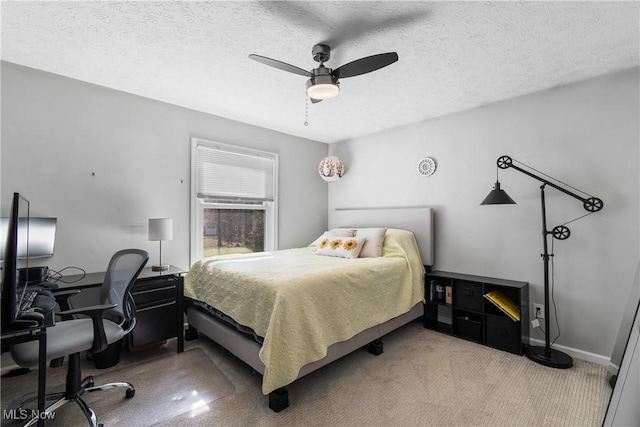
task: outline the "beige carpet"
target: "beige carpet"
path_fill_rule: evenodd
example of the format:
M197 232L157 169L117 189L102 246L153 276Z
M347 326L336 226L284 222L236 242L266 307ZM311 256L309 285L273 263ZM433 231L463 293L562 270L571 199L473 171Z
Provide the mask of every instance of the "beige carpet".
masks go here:
M185 355L173 355L175 341L163 348L147 351L148 355L134 355L132 371L144 366L140 357L163 357L179 359L200 347L232 385L231 392L220 392L198 411L164 411L152 417L146 406L157 396L145 395L136 383L137 395L131 400L124 400L119 391L100 392L118 394L120 401L105 404L103 409L98 410L99 421L112 426L109 406L113 404L121 416L116 424L127 426L145 426L154 425L175 426L484 426L600 426L604 416L611 391L606 380L606 367L575 359L575 366L567 370L559 370L539 365L522 356L514 355L425 329L418 323L412 323L384 338L384 353L376 358L362 349L288 386L291 406L280 413L272 412L260 390L261 376L207 339L188 342ZM150 384L168 375L178 381L201 386L209 374L196 368L188 379L182 378L181 363L176 363L174 372L140 373ZM164 379L158 393L171 393L173 381ZM132 363L129 355L121 364ZM127 404L135 409L124 411ZM223 382L221 390L230 389ZM3 402L5 394L3 378Z

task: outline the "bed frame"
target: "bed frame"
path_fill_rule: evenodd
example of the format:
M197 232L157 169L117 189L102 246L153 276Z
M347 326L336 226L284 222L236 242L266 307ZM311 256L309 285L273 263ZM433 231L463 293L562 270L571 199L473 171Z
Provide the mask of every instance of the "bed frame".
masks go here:
M430 268L434 262L433 221L433 209L426 207L338 209L329 212L329 228L342 227L382 227L403 229L413 232L416 238L424 266ZM189 326L184 336L188 340L195 339L200 332L207 336L260 373L264 374L264 365L259 357L261 345L251 338L241 333L236 329L218 320L192 305L185 308ZM368 351L376 356L383 353L382 337L396 329L422 316L424 312L423 303L418 303L410 311L388 321L365 330L348 340L331 345L324 358L306 365L299 371L298 379L360 348L367 346ZM284 387L269 393L269 407L277 413L289 406L288 391Z

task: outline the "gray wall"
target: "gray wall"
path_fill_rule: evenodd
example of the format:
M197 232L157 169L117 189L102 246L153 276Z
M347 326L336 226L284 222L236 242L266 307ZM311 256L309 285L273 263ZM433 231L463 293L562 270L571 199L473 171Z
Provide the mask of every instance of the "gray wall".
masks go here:
M55 269L76 265L90 272L104 270L112 253L126 247L139 247L150 251L150 263L158 263L158 242L148 242L147 219L153 217L174 217L174 240L163 243L163 261L185 268L189 267L190 137L195 137L279 153L279 247L284 248L307 245L325 230L327 222L327 184L317 174L317 165L328 149L326 144L297 137L198 112L13 64L1 62L2 100L1 191L2 213L6 214L11 195L15 190L22 193L32 201L32 215L57 217L59 226L54 257L41 262Z
M561 334L557 344L608 358L612 351L639 255L639 69L634 69L573 84L331 145L329 152L341 157L346 163L345 177L329 187L329 208L428 205L436 208L435 269L529 281L531 302L543 302L543 268L539 182L515 170L501 170L499 177L502 186L518 204L507 206L479 206L496 181L496 158L507 155L604 200L603 210L568 225L572 234L568 240L555 242L555 297ZM546 192L549 229L586 213L581 202L549 187ZM430 155L437 160L437 171L429 178L417 174L418 160ZM533 338L544 339L539 330L532 330Z
M43 262L56 270L73 264L89 271L103 270L112 252L130 245L150 250L152 263L157 261L157 242L147 242L147 218L166 216L174 217L174 240L163 245L163 260L188 268L189 224L190 140L192 136L280 153L279 247L284 248L305 245L326 229L328 189L329 208L428 205L436 208L436 269L530 281L532 302L543 302L539 192L538 182L514 170L500 171L500 183L519 204L512 206L478 206L495 182L497 156L506 154L605 200L604 210L570 224L571 239L555 243L555 295L562 334L557 343L607 358L611 353L639 255L639 101L638 68L328 146L303 139L3 62L2 89L1 201L4 214L12 191L22 192L33 201L34 215L59 217L56 256ZM580 201L548 188L547 201L549 228L584 214ZM328 150L344 158L348 172L339 182L328 184L318 178L315 167ZM436 173L428 179L417 174L416 164L424 156L433 156L439 164ZM535 329L532 337L543 338Z

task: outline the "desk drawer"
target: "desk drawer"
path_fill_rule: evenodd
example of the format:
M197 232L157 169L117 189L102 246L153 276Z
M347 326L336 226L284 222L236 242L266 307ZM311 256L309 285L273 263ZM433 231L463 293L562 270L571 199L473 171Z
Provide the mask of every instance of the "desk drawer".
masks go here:
M175 301L171 301L165 303L137 309L136 314L136 319L137 323L134 329L130 334L130 347L136 347L172 338L177 336L176 330L177 326L177 305Z
M167 285L156 288L149 288L140 290L136 289L131 293L137 306L143 306L152 303L166 301L171 300L175 300L176 296L176 287L173 285Z
M146 290L162 288L168 286L176 286L177 282L177 279L171 276L165 276L167 277L148 278L142 279L138 279L134 284L131 291L133 295L133 293L141 292Z

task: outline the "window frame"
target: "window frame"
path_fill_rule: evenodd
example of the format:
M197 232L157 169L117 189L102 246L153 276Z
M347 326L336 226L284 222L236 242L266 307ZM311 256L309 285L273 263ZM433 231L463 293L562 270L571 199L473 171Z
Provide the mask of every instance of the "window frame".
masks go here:
M265 233L264 252L277 250L278 222L278 154L234 145L220 143L196 138L191 138L191 174L190 203L191 207L190 224L190 265L203 258L203 244L204 208L225 209L261 210L265 211ZM245 200L244 204L242 199L225 201L220 199L206 198L200 198L197 194L197 172L198 146L221 149L230 152L244 155L266 157L274 160L273 181L273 201L267 201L257 202L253 200Z

